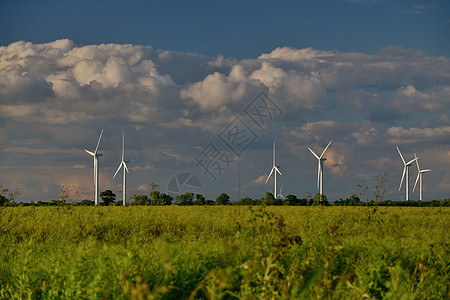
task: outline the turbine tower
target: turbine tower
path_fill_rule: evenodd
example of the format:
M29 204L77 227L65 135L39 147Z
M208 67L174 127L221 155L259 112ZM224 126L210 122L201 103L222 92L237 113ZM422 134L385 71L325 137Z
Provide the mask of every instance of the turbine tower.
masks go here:
M403 184L403 180L405 177L405 173L406 175L405 185L406 191L406 199L404 200L408 201L409 199L409 167L411 166L412 162L417 161L418 157L417 156L412 160L407 163L405 161L398 147L396 147L398 151L404 165L403 173L399 188L399 192L401 190L402 182Z
M413 193L415 189L418 181L420 177L419 191L420 189L420 201L422 201L423 197L423 173L430 172L431 170L432 169L420 170L419 164L417 159L416 162L418 172L414 187L413 188ZM415 156L417 158L416 153Z
M274 195L276 199L277 197L277 190L276 186L277 180L276 181L277 171L281 176L282 174L278 168L280 166L276 166L275 159L275 143L274 141L273 150L273 165L269 175L268 176L265 183L267 184L268 181L272 174L273 172L274 174Z
M331 140L329 143L323 151L321 155L319 156L315 154L311 148L308 148L313 155L318 159L318 166L317 185L318 189L321 196L322 198L323 192L323 161L325 161L327 159L323 157L326 151L332 142Z
M103 129L102 129L97 145L94 152L89 151L85 149L86 152L93 156L94 160L94 183L95 193L94 198L95 206L99 205L98 204L98 198L99 192L98 194L99 188L99 171L98 173L99 165L99 157L103 155L99 153L98 154L98 150L101 138L103 133Z
M129 161L125 161L124 158L124 154L125 150L124 145L124 132L123 135L123 139L122 152L121 161L119 166L113 177L114 179L115 177L123 165L123 187L122 191L123 205L124 207L126 204L126 172L130 173L129 172L126 163L130 162Z

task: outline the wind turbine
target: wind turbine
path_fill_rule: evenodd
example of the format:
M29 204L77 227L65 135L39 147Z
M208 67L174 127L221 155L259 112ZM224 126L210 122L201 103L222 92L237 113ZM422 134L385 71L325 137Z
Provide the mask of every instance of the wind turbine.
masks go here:
M405 161L398 147L396 147L398 151L404 165L403 173L399 188L399 192L401 189L401 187L406 173L406 179L405 183L406 189L406 196L405 201L408 201L409 199L409 167L411 166L412 162L417 161L418 157L417 156L412 160L407 163Z
M122 151L121 162L118 168L113 177L114 179L115 177L123 165L123 187L122 191L123 201L123 206L125 206L126 202L126 172L130 173L129 172L129 171L126 164L127 163L130 161L125 161L124 158L124 152L125 152L124 148L124 144L125 140L124 139L124 133L123 136L123 140Z
M320 195L323 195L323 161L327 160L325 159L327 158L323 158L323 156L328 148L332 142L331 140L329 143L323 151L320 157L314 153L312 149L308 147L308 148L313 155L318 159L318 167L317 184Z
M277 171L281 176L282 174L278 168L280 166L276 166L275 159L275 143L274 141L273 150L273 165L269 175L268 176L265 183L267 184L268 181L272 174L273 172L274 174L274 192L275 198L277 198L277 194L276 193L277 189L276 186L277 180L276 182Z
M89 151L85 149L86 152L93 156L94 160L94 181L95 193L94 198L95 206L99 205L98 204L98 194L99 188L98 190L99 183L98 177L99 179L99 171L98 173L99 165L99 157L103 155L99 153L98 154L98 149L103 132L103 129L102 129L96 148L94 152Z
M281 198L279 199L284 199L285 198L283 194L282 193L282 188L284 187L281 186L279 194L276 196Z
M417 168L418 170L418 174L416 179L415 184L413 188L413 193L415 189L418 181L420 177L419 191L420 189L420 201L422 201L423 191L423 173L430 172L431 170L432 169L420 170L419 164L417 159L416 161ZM417 157L416 155L415 153L415 157Z

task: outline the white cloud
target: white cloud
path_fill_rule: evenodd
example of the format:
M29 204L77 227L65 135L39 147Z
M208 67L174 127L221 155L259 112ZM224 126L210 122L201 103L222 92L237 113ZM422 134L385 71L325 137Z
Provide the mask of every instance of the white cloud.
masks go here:
M401 144L424 143L438 143L436 144L447 143L450 139L450 126L441 126L443 127L431 128L418 128L414 127L405 129L401 127L392 127L386 130L386 135L387 137L392 144Z
M333 55L333 52L324 51L316 50L312 48L298 49L287 47L280 47L273 50L271 53L259 55L259 59L277 59L287 61L311 60L320 59L321 57L325 57Z
M1 103L40 102L42 102L53 95L52 86L46 80L28 72L21 72L16 68L11 67L11 68L0 69L0 97Z
M209 59L199 54L157 50L148 46L109 44L78 46L66 39L44 44L19 42L0 48L0 140L9 147L1 150L22 149L21 153L13 154L14 163L37 165L33 155L39 155L44 165L55 159L68 170L77 172L75 176L60 176L64 181L57 181L58 173L54 171L45 184L51 191L81 175L87 177L82 155L73 149L89 146L97 139L99 128L106 128L102 148L111 150L116 144L114 133L125 131L134 148L127 152L135 161L129 167L141 174L150 174L172 168L174 172L191 165L191 154L204 146L232 120L238 116L245 118L243 108L263 91L283 109L284 115L270 126L267 131L257 131L258 139L252 146L252 159L257 159L268 140L276 137L279 142L288 146L287 153L307 163L312 160L306 146L321 149L332 139L333 143L327 154L327 167L336 179L345 172L362 177L361 172L378 172L388 167L393 144L406 144L419 150L425 143L438 152L440 145L447 145L450 138L449 118L450 112L450 66L448 57L426 57L420 50L386 47L375 54L322 51L310 48L300 49L280 47L253 59L240 60L226 59L220 56ZM33 183L45 176L29 176L33 192L40 187ZM10 184L27 175L18 168ZM106 152L101 164L116 166L116 161L109 161ZM90 189L92 180L89 176L79 188ZM255 162L250 169L259 174L264 173ZM10 167L11 161L0 160L0 168ZM370 153L365 164L356 163L365 159L361 153ZM253 183L264 181L266 177L260 176ZM104 184L114 186L113 182L105 179Z
M250 185L257 185L264 184L266 180L268 175L264 174L266 175L262 175L258 177L250 182Z
M412 113L420 111L437 112L450 107L450 86L442 86L434 87L433 90L428 93L424 93L419 91L412 85L404 86L399 88L395 91L391 105L406 113Z

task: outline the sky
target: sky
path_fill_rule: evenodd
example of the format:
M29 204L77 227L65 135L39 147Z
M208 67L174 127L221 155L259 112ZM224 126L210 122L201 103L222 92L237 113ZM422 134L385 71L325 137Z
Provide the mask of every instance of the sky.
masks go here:
M450 3L446 1L385 1L381 0L287 1L11 1L0 0L0 184L10 190L19 189L18 201L46 201L57 198L64 186L73 199L93 199L93 158L84 150L95 150L100 133L104 129L100 145L100 191L111 189L121 199L122 173L113 178L121 159L122 134L125 133L125 157L128 161L127 193L148 193L152 183L158 184L161 192L184 192L193 187L212 200L223 192L228 193L233 201L243 197L260 198L274 189L272 178L264 184L272 166L273 143L276 142L276 163L283 175L277 177L277 194L300 196L317 193L317 160L307 147L319 155L332 139L331 144L324 156L324 194L332 201L362 192L358 183L368 187L368 197L372 198L377 175L387 174L386 199L405 200L405 184L399 192L403 168L397 145L407 162L419 155L420 168L433 170L424 174L424 200L450 198ZM409 170L410 199L419 200L418 187L412 192L417 176L417 167L414 162Z

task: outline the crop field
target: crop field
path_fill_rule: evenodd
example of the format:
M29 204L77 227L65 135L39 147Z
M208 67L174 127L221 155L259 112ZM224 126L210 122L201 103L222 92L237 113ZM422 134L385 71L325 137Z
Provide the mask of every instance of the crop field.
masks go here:
M171 206L90 207L63 206L59 207L0 207L0 299L251 299L448 299L450 276L450 207L320 207Z

